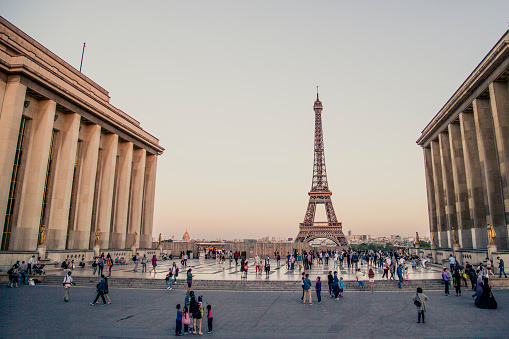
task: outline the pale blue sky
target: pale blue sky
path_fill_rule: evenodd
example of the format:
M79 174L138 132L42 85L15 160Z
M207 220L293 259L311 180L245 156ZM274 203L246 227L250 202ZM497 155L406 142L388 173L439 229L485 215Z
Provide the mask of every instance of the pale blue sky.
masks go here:
M507 29L509 1L137 1L0 1L0 14L72 65L79 69L82 44L87 43L82 72L110 92L111 103L140 121L143 128L157 137L166 149L158 164L154 234L180 238L187 227L192 238L259 238L265 235L295 237L306 210L312 178L315 86L319 84L322 103L326 162L330 189L336 213L346 232L377 236L395 234L429 234L422 150L415 143L422 130Z

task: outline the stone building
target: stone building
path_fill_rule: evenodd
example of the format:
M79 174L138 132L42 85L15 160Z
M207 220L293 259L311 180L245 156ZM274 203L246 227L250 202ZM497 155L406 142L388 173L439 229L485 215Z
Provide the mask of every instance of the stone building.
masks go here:
M46 251L90 251L97 245L102 249L127 249L134 245L139 248L151 248L157 156L164 152L157 139L142 129L139 122L109 103L108 92L6 20L0 16L0 225L2 235L0 255L15 251L32 252L43 246Z
M440 248L453 248L486 250L489 244L487 225L493 225L496 235L491 246L495 249L508 250L509 199L509 33L507 31L425 128L417 142L423 148L425 168L430 230L436 246Z

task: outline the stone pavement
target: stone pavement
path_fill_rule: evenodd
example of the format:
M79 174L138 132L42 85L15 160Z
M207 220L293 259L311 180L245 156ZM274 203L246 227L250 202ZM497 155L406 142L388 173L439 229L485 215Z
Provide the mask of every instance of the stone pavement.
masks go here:
M180 265L180 259L172 260L158 260L158 265L156 268L157 274L141 273L141 263L138 267L138 272L133 272L134 264L131 260L127 265L115 265L112 269L112 276L120 278L151 278L164 279L170 267L174 261L178 264L180 269L179 278L184 279L187 268L192 268L192 272L195 276L195 280L241 280L240 261L238 267L233 260L231 267L228 261L222 266L219 260L199 258L201 259L190 259L186 268ZM301 273L297 267L293 270L287 270L283 261L281 261L281 267L277 268L276 261L271 259L271 271L268 280L285 281L301 281ZM441 275L441 267L434 265L430 270L418 269L413 271L409 263L409 276L410 280L419 279L439 279ZM312 277L321 276L322 280L326 279L329 271L334 271L334 266L331 260L328 266L324 265L313 265L311 270L306 271ZM255 275L254 259L249 259L248 279L266 280L264 271L261 275ZM355 280L355 270L344 267L339 269L338 268L339 276L344 276L344 280ZM74 270L73 275L78 276L92 276L92 268L89 266L85 269L78 268ZM374 268L375 274L375 279L381 279L384 269ZM65 275L60 269L56 271L48 271L48 274L54 274ZM366 264L357 266L363 270L366 274L366 280L368 268ZM147 266L149 271L152 267L150 262Z
M426 324L416 324L416 309L412 302L413 292L348 292L342 300L335 301L325 296L319 305L313 292L313 305L302 305L299 292L239 292L203 291L204 302L212 305L214 320L214 330L212 334L206 334L206 320L203 324L203 337L218 338L322 338L413 337L420 338L467 337L491 337L506 338L509 328L509 289L493 291L500 307L496 310L483 310L476 308L468 292L462 297L445 297L442 292L425 292L429 298L427 305ZM71 338L82 336L88 338L156 338L174 335L176 303L183 304L185 291L180 290L109 289L113 303L107 306L89 306L95 295L93 287L72 287L69 304L62 301L63 287L44 286L40 285L9 289L0 285L0 337L60 338Z

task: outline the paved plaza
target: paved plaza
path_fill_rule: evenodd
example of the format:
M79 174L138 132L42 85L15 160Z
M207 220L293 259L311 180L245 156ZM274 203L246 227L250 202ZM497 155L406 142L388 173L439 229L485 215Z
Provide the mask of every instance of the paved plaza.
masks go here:
M218 338L322 338L415 337L419 338L468 337L506 337L509 329L509 289L493 291L500 307L495 310L483 310L476 308L468 292L462 297L445 297L442 292L425 291L429 298L427 305L426 324L416 324L416 309L412 302L413 292L348 292L342 300L334 301L325 295L321 304L316 303L316 296L313 292L313 305L302 305L299 292L238 292L206 291L202 293L206 304L212 305L214 320L214 332L207 335L205 320L203 337ZM4 284L0 289L0 337L65 338L83 337L88 338L155 338L173 336L175 327L175 304L184 302L184 290L110 289L112 304L105 306L89 306L95 295L93 287L72 287L69 303L63 302L63 288L54 286L25 286L9 289Z
M228 261L224 262L224 267L218 259L189 259L186 267L182 267L180 263L180 259L170 260L158 260L158 265L156 269L157 274L141 273L141 263L138 267L138 272L133 272L134 265L132 261L128 262L128 265L114 265L112 271L112 276L122 278L152 278L163 279L174 261L180 267L179 279L185 279L185 272L187 268L191 268L196 280L241 280L240 261L237 267L234 260L230 266ZM321 276L322 280L326 279L328 272L338 270L338 275L343 276L344 280L355 280L355 272L354 268L348 269L346 266L338 269L334 269L334 265L331 260L328 265L319 264L314 264L311 270L306 271L312 277ZM301 271L299 271L298 266L293 270L287 270L285 263L281 260L281 267L278 268L275 260L271 260L271 271L268 280L283 281L301 281ZM438 279L441 275L441 268L435 265L430 270L418 269L413 271L409 263L409 279ZM260 275L256 275L256 271L254 265L254 259L247 259L250 264L248 272L248 280L266 280L265 271ZM90 266L85 269L78 268L72 273L76 276L92 276L93 271ZM383 269L371 267L375 270L375 279L381 279L383 273ZM357 266L365 272L367 277L368 268L366 264ZM55 271L49 271L49 273L63 275L66 273L59 269ZM152 266L149 262L146 269L150 270Z

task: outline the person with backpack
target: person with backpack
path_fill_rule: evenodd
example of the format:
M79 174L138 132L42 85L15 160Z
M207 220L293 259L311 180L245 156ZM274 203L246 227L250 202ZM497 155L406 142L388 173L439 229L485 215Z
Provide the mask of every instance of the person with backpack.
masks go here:
M103 306L107 305L106 304L104 293L106 286L105 276L103 275L101 275L102 280L98 283L96 287L97 293L96 297L94 301L90 303L93 307L101 296L103 302Z
M426 309L426 303L427 297L423 292L422 288L418 286L416 293L416 294L413 299L414 305L416 306L418 314L418 319L417 323L421 323L421 316L422 318L422 323L425 323L425 316L424 316Z
M70 291L71 285L75 285L75 284L72 277L71 276L72 272L70 271L68 271L67 275L64 277L63 282L63 286L65 290L65 293L63 299L66 302L68 302Z
M109 258L108 260L107 258L107 263L109 275L107 276L110 277L111 275L111 271L113 266L113 262L111 258Z

